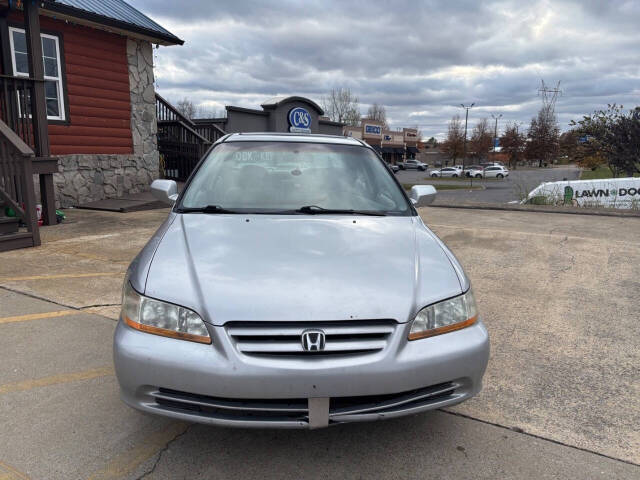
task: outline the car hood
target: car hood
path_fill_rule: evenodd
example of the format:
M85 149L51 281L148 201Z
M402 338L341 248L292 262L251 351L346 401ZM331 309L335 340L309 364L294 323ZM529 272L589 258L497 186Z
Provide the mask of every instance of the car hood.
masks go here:
M148 296L188 307L199 313L205 321L217 325L236 320L267 321L315 321L365 319L394 319L400 322L410 321L420 307L462 293L463 275L456 261L418 217L313 216L182 214L169 224L157 248L148 272L144 293Z

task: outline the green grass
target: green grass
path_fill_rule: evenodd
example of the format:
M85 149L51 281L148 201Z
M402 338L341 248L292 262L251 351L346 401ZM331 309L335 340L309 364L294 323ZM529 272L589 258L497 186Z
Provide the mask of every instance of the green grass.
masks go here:
M580 178L582 180L605 179L609 178L613 178L612 172L608 166L599 166L596 170L592 170L588 169L582 170ZM634 177L640 176L637 172Z
M484 188L480 186L475 186L471 187L468 185L455 185L439 184L433 186L438 190L479 190ZM403 183L403 188L408 191L415 185L419 185L420 184L407 183Z

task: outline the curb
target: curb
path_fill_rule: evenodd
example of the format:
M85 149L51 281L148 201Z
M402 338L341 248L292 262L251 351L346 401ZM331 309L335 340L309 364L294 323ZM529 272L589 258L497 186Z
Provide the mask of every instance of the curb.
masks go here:
M541 213L562 214L587 215L598 216L640 218L640 211L625 211L609 209L597 209L562 207L521 206L511 205L485 204L478 203L476 204L452 204L448 205L440 204L431 205L423 208L448 208L459 209L482 210L512 211Z

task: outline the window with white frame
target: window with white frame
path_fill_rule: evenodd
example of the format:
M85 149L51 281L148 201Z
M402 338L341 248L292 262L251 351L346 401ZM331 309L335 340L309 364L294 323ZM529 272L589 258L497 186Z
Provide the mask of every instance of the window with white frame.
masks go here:
M65 120L65 115L59 40L57 36L45 34L41 34L41 39L43 55L43 59L47 116L48 120ZM18 76L29 76L25 29L10 27L10 42L14 74Z

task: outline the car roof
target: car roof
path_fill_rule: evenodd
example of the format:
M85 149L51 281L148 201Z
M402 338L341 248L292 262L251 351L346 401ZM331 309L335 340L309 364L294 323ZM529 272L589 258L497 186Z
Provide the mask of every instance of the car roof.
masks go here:
M362 146L369 147L369 145L357 139L350 137L330 135L290 133L262 132L253 132L251 133L234 133L222 138L220 142L241 142L245 141L266 142L274 141L285 142L310 143L320 143Z

